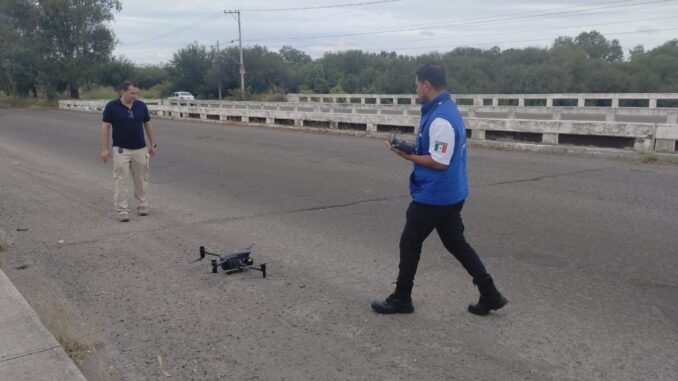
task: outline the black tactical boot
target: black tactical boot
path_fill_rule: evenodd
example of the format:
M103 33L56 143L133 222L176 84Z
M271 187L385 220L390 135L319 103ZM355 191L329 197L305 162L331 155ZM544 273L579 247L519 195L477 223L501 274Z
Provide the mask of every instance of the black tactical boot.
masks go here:
M494 284L492 278L488 275L487 277L476 280L474 278L473 283L477 285L480 292L480 297L478 303L469 305L468 307L468 311L474 314L483 316L489 314L491 310L497 310L508 304L508 299L499 293Z
M382 314L409 313L414 312L414 307L412 303L411 298L402 296L397 296L397 294L393 293L384 300L382 301L376 301L371 304L371 306L375 312Z

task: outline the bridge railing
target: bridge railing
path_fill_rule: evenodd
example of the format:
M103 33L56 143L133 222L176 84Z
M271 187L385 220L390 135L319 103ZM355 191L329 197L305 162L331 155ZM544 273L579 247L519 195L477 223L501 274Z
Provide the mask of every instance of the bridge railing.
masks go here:
M475 141L492 141L555 145L572 145L616 148L640 151L678 152L678 108L666 107L647 108L629 107L527 106L461 106L460 108L465 120L468 137ZM284 102L237 102L201 100L181 103L164 100L146 100L150 110L156 117L218 122L230 122L319 128L323 129L360 131L371 134L397 132L414 133L418 127L420 112L417 105L400 105ZM60 108L80 111L101 112L106 101L66 101L60 101ZM664 93L665 99L674 99ZM637 99L627 94L628 99Z
M529 106L556 107L560 106L589 107L604 107L617 108L621 107L658 108L678 108L678 94L674 93L562 93L558 94L452 94L459 105L474 106L505 106L524 107ZM410 94L287 94L285 99L289 102L330 103L359 104L417 105L419 101L416 95Z

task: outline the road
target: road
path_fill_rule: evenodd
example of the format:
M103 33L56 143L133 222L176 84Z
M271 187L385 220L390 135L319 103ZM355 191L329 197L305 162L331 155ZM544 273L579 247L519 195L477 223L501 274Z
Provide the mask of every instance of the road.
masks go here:
M408 163L387 151L379 140L284 130L162 120L155 121L159 153L151 162L151 215L119 224L112 209L112 167L99 161L99 115L51 110L0 110L0 226L9 233L15 248L3 254L4 270L32 306L58 299L97 337L99 360L105 369L114 366L124 380L165 379L156 357L161 356L170 379L297 380L444 380L678 380L678 166L473 148L469 152L470 195L463 212L468 240L474 245L510 302L506 308L487 317L472 316L465 307L478 296L468 276L433 234L425 244L413 296L416 312L406 316L378 316L369 309L370 301L390 294L396 276L399 238L409 197L407 191ZM214 250L234 249L255 243L253 258L268 264L269 276L264 280L259 273L211 274L208 263L186 264L197 256L200 244Z

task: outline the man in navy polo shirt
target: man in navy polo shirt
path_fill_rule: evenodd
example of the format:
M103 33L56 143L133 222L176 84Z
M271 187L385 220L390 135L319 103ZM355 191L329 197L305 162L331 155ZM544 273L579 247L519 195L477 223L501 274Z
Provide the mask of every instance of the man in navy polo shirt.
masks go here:
M104 109L101 127L102 150L101 155L102 162L106 163L111 156L109 149L109 135L112 128L112 150L114 173L114 206L120 221L125 222L129 221L128 195L129 189L128 181L131 175L134 186L134 194L137 204L137 211L140 216L146 216L149 212L149 204L147 192L150 157L157 153L157 145L154 141L154 131L150 121L149 111L145 103L137 99L139 91L136 84L126 80L120 87L121 94L120 98L108 102ZM148 148L145 140L144 130L149 140Z
M413 162L413 171L410 177L410 192L412 200L406 214L406 223L400 239L400 263L395 292L384 300L372 302L372 307L376 312L384 314L401 313L412 313L414 309L411 298L414 279L424 241L435 228L446 250L453 254L471 276L480 293L479 303L468 305L468 311L477 315L485 315L504 306L509 301L499 293L477 254L464 238L461 211L468 192L468 185L466 169L466 137L464 123L456 104L445 89L446 77L442 66L434 64L426 64L417 71L415 83L417 94L422 101L422 115L413 154L400 151L386 142L386 146L405 159Z

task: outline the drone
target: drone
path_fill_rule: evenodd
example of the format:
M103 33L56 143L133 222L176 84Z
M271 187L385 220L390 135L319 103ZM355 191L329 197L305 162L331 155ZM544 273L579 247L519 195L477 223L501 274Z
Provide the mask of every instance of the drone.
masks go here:
M254 260L250 257L251 249L254 245L250 245L249 247L222 254L217 254L206 251L205 246L200 246L199 252L201 257L189 263L194 263L203 260L207 255L217 257L218 259L211 259L212 273L217 273L220 266L225 274L230 274L234 272L242 272L249 269L260 271L262 272L264 278L266 278L266 264L264 263L257 266L254 265Z
M389 138L389 142L391 146L403 152L408 153L414 153L416 149L414 145L404 140L398 139L397 138L397 133L393 133Z

